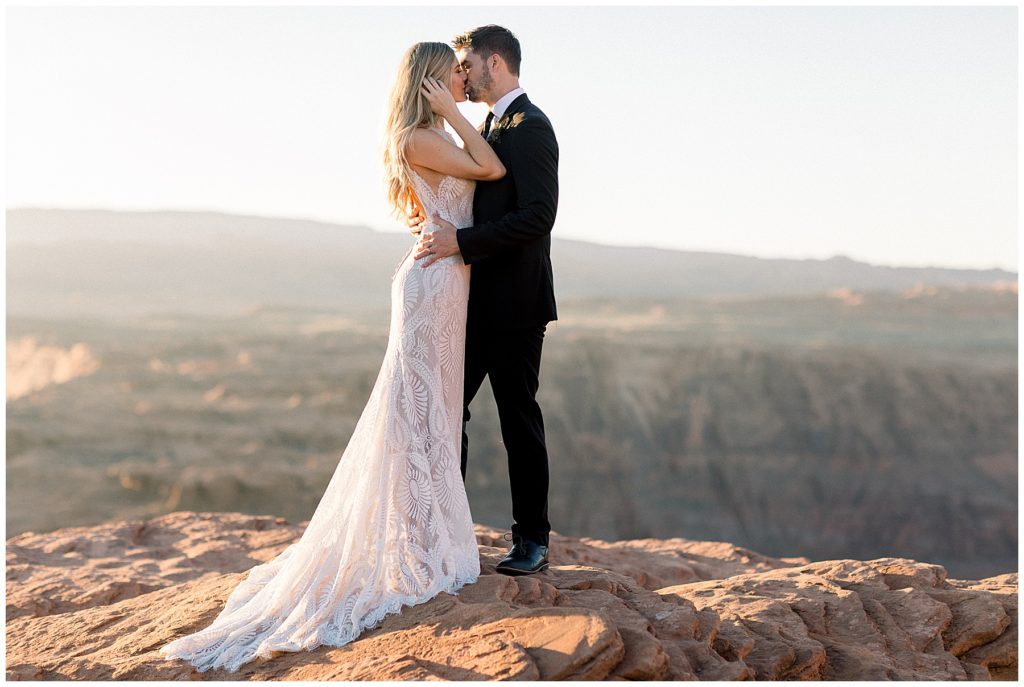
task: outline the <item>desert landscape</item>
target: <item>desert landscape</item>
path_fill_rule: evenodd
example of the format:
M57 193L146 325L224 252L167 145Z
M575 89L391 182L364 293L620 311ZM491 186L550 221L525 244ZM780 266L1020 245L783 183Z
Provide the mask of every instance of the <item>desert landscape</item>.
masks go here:
M562 534L615 540L654 537L726 541L774 556L805 556L812 560L900 556L945 566L953 576L975 579L1017 570L1017 298L1015 273L879 267L846 261L780 261L643 249L614 258L605 247L554 240L560 319L547 330L540 392L551 456L551 523ZM7 535L185 511L238 512L308 519L344 449L379 368L387 336L387 282L412 237L309 222L190 213L122 213L31 210L8 212ZM474 405L467 487L476 522L494 527L510 526L507 469L492 398L486 384Z
M1003 6L462 6L130 6L6 7L6 573L5 674L7 681L620 681L1017 681L1019 677L1019 10ZM490 371L469 407L468 460L458 461L461 364L472 391L481 368ZM464 357L460 317L469 274L470 297ZM407 224L421 210L425 235L413 236Z

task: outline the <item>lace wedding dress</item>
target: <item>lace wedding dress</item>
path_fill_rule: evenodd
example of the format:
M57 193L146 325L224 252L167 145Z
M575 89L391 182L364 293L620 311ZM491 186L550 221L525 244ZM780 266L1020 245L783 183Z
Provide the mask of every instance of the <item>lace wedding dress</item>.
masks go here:
M289 652L346 644L393 613L476 581L481 569L468 501L460 471L464 351L470 269L457 254L422 269L409 250L392 278L390 334L383 363L367 404L323 496L301 538L269 562L255 566L229 596L222 611L209 627L165 644L159 654L169 659L186 659L201 672L220 667L232 672L256 657L270 658L276 650ZM424 208L458 226L471 225L474 181L447 176L436 192L413 171L414 187ZM453 143L452 135L438 128Z

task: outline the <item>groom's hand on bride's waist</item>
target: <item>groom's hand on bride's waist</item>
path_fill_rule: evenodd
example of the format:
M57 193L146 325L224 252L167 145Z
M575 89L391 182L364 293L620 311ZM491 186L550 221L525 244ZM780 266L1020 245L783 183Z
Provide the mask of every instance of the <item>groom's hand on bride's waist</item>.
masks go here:
M417 243L417 254L413 257L417 260L422 260L419 267L426 267L443 258L461 254L456 237L456 227L442 218L435 217L430 220L437 228L432 232L424 232Z

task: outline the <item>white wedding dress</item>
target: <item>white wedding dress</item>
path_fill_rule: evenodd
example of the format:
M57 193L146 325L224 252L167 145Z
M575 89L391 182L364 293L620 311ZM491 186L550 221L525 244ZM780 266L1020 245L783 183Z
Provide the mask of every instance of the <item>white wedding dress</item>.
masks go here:
M159 654L169 659L186 659L201 672L220 667L232 672L256 657L271 657L274 651L295 651L347 644L388 615L476 581L480 573L479 555L465 488L460 472L465 338L470 269L458 255L444 258L423 269L410 249L392 278L390 334L383 363L367 404L323 496L301 538L269 562L255 566L230 595L223 610L209 627L165 644ZM475 181L446 176L436 192L413 171L414 187L424 208L458 226L470 226ZM439 129L451 142L454 137Z

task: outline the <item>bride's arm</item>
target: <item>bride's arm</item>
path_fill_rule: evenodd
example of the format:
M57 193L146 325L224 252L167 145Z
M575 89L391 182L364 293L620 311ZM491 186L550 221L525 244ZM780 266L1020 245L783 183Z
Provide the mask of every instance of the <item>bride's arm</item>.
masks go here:
M508 157L510 169L516 185L516 209L494 220L458 229L441 217L434 218L434 223L441 227L425 238L422 234L419 242L420 250L415 256L416 260L429 256L421 261L421 267L426 267L439 259L453 255L461 255L465 264L471 264L544 238L551 233L557 210L558 190L558 145L553 129L545 116L540 112L526 116L502 134L516 139L505 144L512 150Z
M435 133L424 129L415 130L406 151L408 162L442 173L463 178L482 180L497 180L505 176L506 171L504 165L490 146L458 109L449 91L438 81L428 78L425 82L423 92L433 111L446 119L452 126L466 145L465 149L457 147Z

